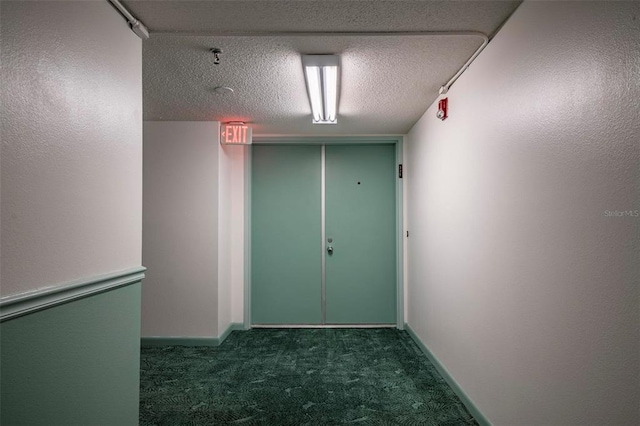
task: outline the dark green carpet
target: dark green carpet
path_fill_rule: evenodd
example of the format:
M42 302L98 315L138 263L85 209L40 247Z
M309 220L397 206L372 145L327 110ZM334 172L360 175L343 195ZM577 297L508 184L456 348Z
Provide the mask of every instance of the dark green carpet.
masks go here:
M406 332L393 329L299 329L277 330L234 331L220 347L144 347L141 354L140 425L204 425L225 424L262 425L335 425L349 423L368 425L478 425L461 402L414 343Z

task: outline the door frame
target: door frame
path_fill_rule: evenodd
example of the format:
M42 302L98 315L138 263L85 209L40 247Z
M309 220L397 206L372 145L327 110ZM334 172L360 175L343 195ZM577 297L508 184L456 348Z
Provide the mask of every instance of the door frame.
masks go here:
M263 137L257 136L253 138L253 144L260 145L290 144L295 145L337 145L346 144L350 145L359 144L367 145L382 144L390 144L395 145L396 183L396 329L404 330L404 258L403 181L406 177L399 178L399 166L403 164L403 148L404 136L398 135L396 136L368 136L346 137ZM243 317L244 329L251 329L251 210L252 150L250 144L245 152L244 163L244 307Z

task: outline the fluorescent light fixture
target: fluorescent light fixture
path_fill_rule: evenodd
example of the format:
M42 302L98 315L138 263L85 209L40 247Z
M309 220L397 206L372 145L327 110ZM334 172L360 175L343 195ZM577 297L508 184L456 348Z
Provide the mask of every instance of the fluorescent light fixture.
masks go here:
M339 58L335 55L303 55L302 58L303 67L305 72L305 79L313 117L312 122L315 124L337 124L338 86L338 80Z

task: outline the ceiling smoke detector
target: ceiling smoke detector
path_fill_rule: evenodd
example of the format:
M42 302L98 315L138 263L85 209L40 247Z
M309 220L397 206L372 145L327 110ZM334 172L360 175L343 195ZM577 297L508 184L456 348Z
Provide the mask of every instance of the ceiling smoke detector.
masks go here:
M223 86L218 86L220 87L216 87L212 90L217 94L224 95L228 94L232 94L234 91L232 88Z

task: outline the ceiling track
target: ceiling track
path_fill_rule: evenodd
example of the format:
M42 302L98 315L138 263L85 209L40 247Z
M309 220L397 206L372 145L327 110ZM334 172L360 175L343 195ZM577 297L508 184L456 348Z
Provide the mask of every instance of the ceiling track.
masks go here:
M202 37L346 37L350 36L365 37L438 37L465 36L481 38L482 43L465 63L453 76L449 81L440 87L439 92L442 95L446 94L450 88L464 72L468 69L471 64L489 43L489 38L486 34L476 31L386 31L364 32L340 32L322 31L320 32L152 32L153 37L162 36L179 36Z

